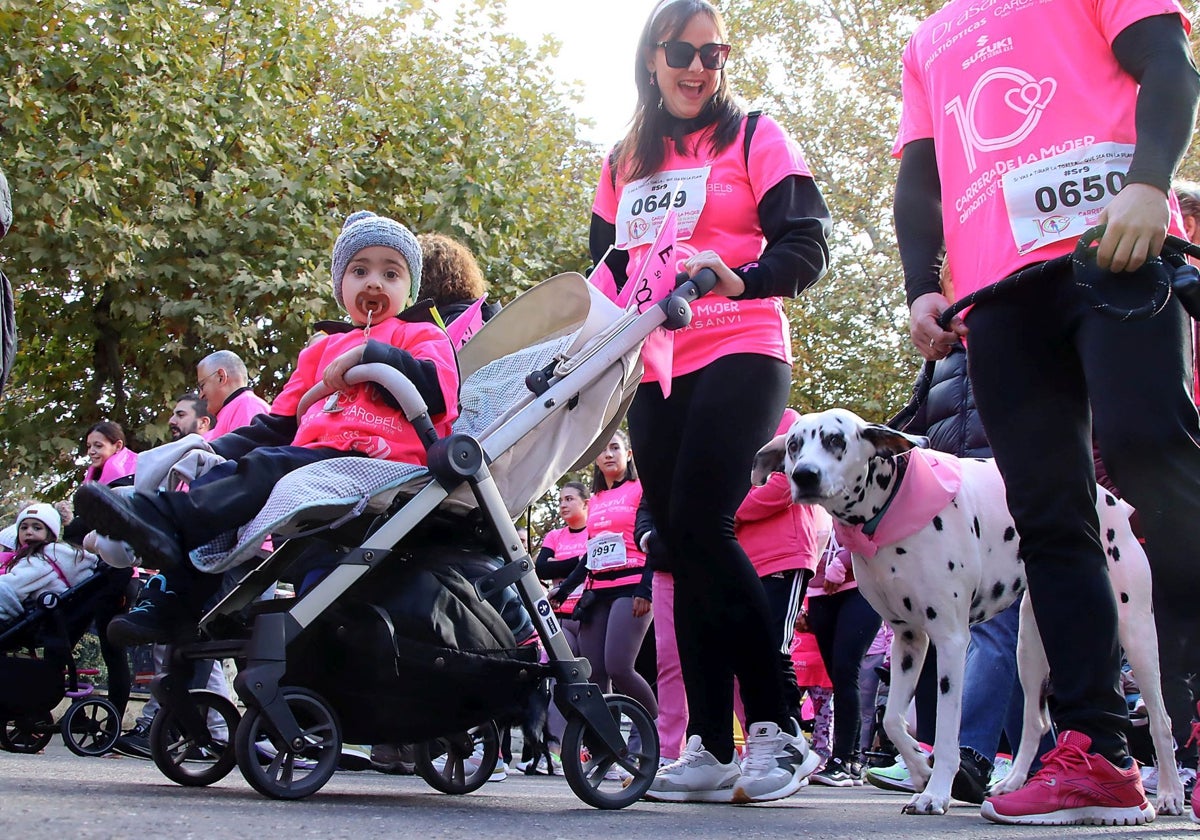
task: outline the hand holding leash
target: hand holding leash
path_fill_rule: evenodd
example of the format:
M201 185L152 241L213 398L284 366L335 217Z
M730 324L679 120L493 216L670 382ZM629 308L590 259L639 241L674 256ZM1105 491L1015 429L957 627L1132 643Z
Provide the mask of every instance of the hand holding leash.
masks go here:
M1170 219L1170 210L1166 195L1155 187L1142 183L1130 183L1125 185L1101 213L1098 222L1104 229L1096 255L1097 265L1102 269L1114 272L1135 272L1148 260L1158 255L1163 247Z
M952 304L940 293L932 292L921 296L915 300L910 308L910 336L915 347L926 361L936 361L946 357L954 345L967 335L968 330L962 318L954 314L946 330L941 326L940 317Z

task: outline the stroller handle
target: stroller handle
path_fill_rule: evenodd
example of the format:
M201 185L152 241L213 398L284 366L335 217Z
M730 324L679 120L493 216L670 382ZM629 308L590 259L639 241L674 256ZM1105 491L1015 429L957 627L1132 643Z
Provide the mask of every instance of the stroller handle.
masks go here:
M354 366L348 370L345 376L346 381L353 385L372 382L388 391L398 402L407 420L412 422L428 413L427 405L414 385L403 373L386 364L374 362ZM296 413L297 419L301 418L314 403L333 394L334 390L321 381L314 384L300 400Z
M709 268L703 268L690 279L684 271L678 274L676 279L677 285L674 294L682 297L690 302L706 295L714 288L718 280L716 272Z

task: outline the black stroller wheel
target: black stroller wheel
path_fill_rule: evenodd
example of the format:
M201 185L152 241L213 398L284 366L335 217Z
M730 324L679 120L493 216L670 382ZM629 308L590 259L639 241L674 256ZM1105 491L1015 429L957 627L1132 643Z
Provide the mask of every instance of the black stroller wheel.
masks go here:
M305 745L298 749L273 735L264 714L257 708L249 709L239 725L234 738L237 764L248 783L265 796L276 799L300 799L314 793L327 783L337 768L341 753L340 727L334 712L320 696L308 690L297 688L282 688L282 696L300 727Z
M207 786L225 778L237 763L232 738L238 727L240 715L233 703L220 694L202 689L194 689L187 693L199 716L206 724L203 733L187 733L177 709L172 706L161 706L152 723L148 738L152 760L168 779L182 786ZM225 740L219 740L209 734L208 721L213 713L220 717L228 734Z
M493 720L467 731L437 738L415 745L415 772L432 787L441 792L454 795L470 793L482 787L495 771L499 756L499 729Z
M0 729L0 748L10 752L28 754L38 753L50 742L54 731L54 722L50 713L35 717L27 716L5 721Z
M626 747L621 755L615 754L598 738L586 719L576 713L571 716L564 730L561 755L564 775L573 792L584 802L596 808L608 810L624 808L641 798L649 788L657 772L658 738L654 721L640 703L626 696L611 694L604 697L607 707L621 731Z
M79 756L99 756L111 751L121 733L121 714L113 703L106 698L92 697L74 702L63 716L60 727L63 739L69 750Z

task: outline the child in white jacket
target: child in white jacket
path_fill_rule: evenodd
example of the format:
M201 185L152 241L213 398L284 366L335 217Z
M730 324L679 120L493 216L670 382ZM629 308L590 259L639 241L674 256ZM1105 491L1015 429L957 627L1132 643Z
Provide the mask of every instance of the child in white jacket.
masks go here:
M62 592L80 582L93 572L99 560L93 555L58 541L61 525L61 517L51 505L41 503L26 506L17 516L17 547L15 551L0 552L0 620L7 620L22 614L26 608L26 602L46 592Z

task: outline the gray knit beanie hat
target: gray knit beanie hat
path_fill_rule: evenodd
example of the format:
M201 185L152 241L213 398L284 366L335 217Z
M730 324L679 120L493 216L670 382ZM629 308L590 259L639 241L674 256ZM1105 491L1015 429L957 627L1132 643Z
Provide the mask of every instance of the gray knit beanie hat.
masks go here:
M342 294L342 280L348 264L360 250L373 246L386 246L402 254L408 266L411 278L410 304L415 302L420 285L422 265L421 249L417 239L407 227L389 218L365 210L352 213L346 220L335 242L332 253L332 277L334 296L339 306L346 309Z

